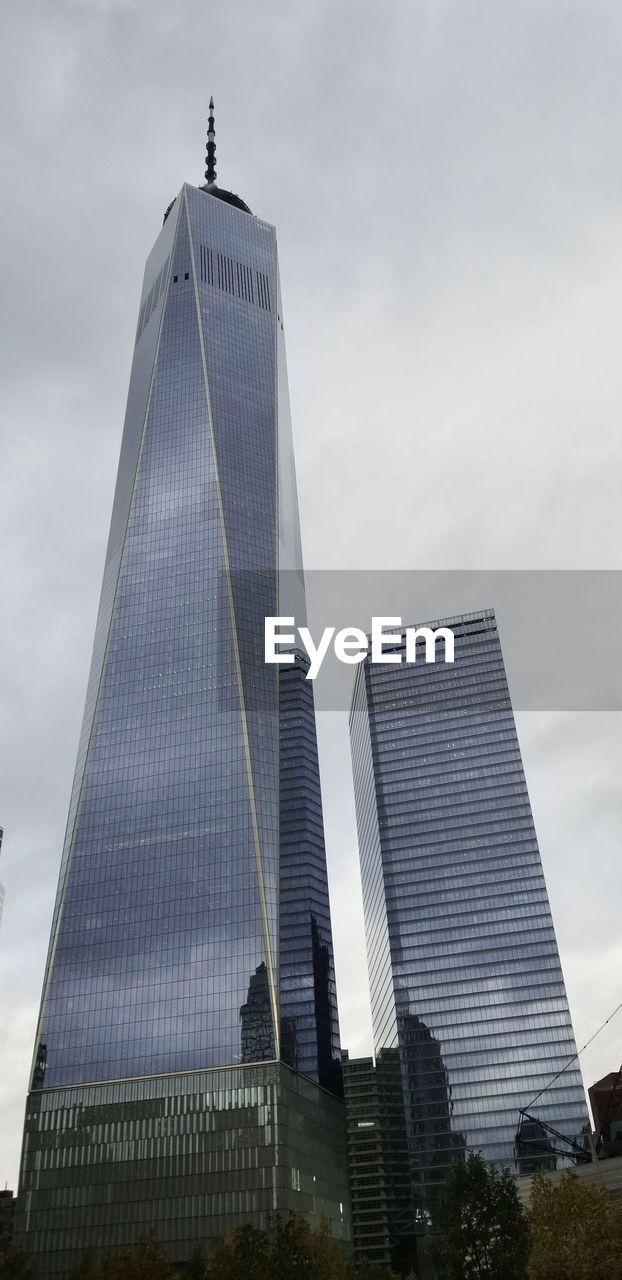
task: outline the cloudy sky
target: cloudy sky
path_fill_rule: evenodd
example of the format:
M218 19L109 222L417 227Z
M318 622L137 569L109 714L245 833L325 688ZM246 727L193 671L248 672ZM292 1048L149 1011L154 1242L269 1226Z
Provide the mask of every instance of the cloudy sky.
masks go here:
M305 555L312 568L620 568L622 225L622 8L608 0L392 0L54 0L4 0L0 37L3 200L0 264L4 334L0 350L0 494L2 615L0 625L0 824L6 828L0 870L7 894L0 934L0 1185L16 1182L24 1098L102 571L144 260L160 227L163 211L183 181L201 182L207 100L216 98L219 179L278 227ZM519 717L519 730L578 1042L582 1045L622 998L619 882L622 752L620 715L540 711ZM354 1052L371 1048L346 719L327 711L320 727L343 1043ZM586 1084L618 1066L622 1055L622 1013L582 1057Z

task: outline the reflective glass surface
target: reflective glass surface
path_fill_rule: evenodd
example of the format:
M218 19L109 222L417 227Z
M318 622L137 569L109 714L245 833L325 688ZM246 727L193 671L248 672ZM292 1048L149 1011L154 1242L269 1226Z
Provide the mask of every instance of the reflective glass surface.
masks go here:
M279 567L297 570L302 591L299 528L274 227L199 190L185 186L169 213L146 268L95 646L62 863L38 1034L33 1086L40 1088L270 1060L281 1057L330 1087L338 1087L338 1034L313 699L308 683L263 662L263 619L280 611Z
M282 1058L293 1067L316 1078L326 1089L341 1093L341 1073L339 1059L339 1039L322 810L312 683L306 679L308 657L298 654L294 666L283 666L280 675L280 980Z
M447 620L456 637L455 664L363 665L357 674L351 717L351 736L375 1042L377 1050L400 1048L412 1180L423 1220L433 1207L434 1192L450 1160L477 1149L488 1159L524 1172L536 1153L539 1163L554 1168L556 1158L543 1123L580 1142L587 1115L580 1072L575 1062L552 1083L576 1052L571 1022L494 614L490 611ZM516 1145L520 1109L534 1112L538 1140L522 1126Z
M394 1248L413 1218L409 1185L409 1164L399 1048L381 1050L375 1062L371 1058L349 1060L346 1053L342 1064L350 1180L353 1247L357 1258L389 1266L395 1257Z
M27 1104L22 1174L14 1241L35 1259L39 1274L66 1277L87 1248L114 1250L135 1242L140 1235L152 1231L178 1265L186 1262L196 1248L247 1223L266 1229L275 1213L305 1212L317 1226L324 1219L334 1235L347 1241L350 1233L345 1138L341 1103L320 1087L281 1064L274 1063L103 1085L32 1091Z

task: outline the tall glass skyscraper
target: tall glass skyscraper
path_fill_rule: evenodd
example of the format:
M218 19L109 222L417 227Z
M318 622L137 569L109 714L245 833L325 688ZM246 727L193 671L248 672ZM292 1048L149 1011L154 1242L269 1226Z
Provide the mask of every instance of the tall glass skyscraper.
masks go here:
M375 1045L377 1051L399 1048L413 1192L413 1231L425 1231L434 1219L435 1198L449 1163L477 1150L489 1161L518 1170L555 1164L555 1140L545 1125L580 1144L587 1113L580 1071L574 1058L576 1048L494 613L486 611L428 625L451 627L455 637L455 664L423 662L374 665L367 661L358 669L351 712L351 737Z
M263 617L305 608L275 229L215 182L213 118L209 118L207 184L199 190L185 184L169 208L145 270L119 468L90 675L53 921L25 1127L17 1234L46 1276L62 1272L85 1246L122 1245L152 1228L179 1262L199 1243L248 1221L265 1226L271 1213L297 1208L328 1219L336 1235L347 1235L347 1180L334 973L313 699L301 660L284 672L263 662Z

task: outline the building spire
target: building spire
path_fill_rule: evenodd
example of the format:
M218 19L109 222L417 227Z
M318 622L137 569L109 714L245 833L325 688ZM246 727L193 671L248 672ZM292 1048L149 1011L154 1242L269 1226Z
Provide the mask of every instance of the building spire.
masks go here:
M216 151L214 117L214 104L213 97L210 97L209 108L208 127L206 153L206 166L205 175L208 186L215 184L216 180L216 160L215 155Z
M210 97L209 106L208 126L206 152L206 165L205 174L206 182L199 189L210 195L247 213L251 213L249 207L240 197L233 193L222 189L216 182L216 152L213 97Z

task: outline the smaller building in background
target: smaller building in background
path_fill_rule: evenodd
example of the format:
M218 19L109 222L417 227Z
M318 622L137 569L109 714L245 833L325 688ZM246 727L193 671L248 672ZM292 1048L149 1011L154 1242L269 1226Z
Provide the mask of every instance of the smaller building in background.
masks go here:
M355 1256L358 1261L390 1265L399 1273L409 1273L415 1264L417 1227L413 1206L400 1060L398 1050L382 1050L374 1064L373 1058L350 1059L347 1051L342 1052L342 1062L352 1214L352 1234Z
M16 1201L16 1197L13 1191L6 1189L0 1191L0 1250L10 1245L13 1240Z
M622 1066L619 1071L610 1073L589 1088L589 1096L594 1124L594 1141L596 1153L600 1158L622 1156Z
M342 1051L342 1062L352 1213L353 1244L357 1258L387 1265L390 1260L387 1198L388 1194L383 1158L383 1147L377 1074L372 1057L350 1060L348 1051Z
M605 1160L596 1160L585 1163L578 1164L573 1168L573 1173L581 1183L600 1188L617 1199L622 1199L622 1157ZM529 1208L533 1175L519 1176L516 1180L517 1191L520 1202L525 1208ZM563 1169L557 1169L546 1174L556 1184L568 1170Z

